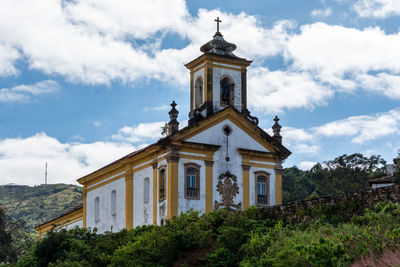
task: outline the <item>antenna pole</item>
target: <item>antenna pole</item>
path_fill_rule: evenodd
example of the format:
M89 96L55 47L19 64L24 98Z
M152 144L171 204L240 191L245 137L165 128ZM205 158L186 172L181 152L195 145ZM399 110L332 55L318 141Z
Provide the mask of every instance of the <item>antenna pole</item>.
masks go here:
M47 161L45 164L45 185L47 185Z

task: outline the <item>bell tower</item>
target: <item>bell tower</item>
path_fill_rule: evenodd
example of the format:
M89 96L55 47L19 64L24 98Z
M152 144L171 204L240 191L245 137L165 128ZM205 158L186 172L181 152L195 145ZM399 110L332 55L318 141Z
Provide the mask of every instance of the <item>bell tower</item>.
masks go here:
M213 39L201 46L200 50L203 54L185 65L190 71L190 103L189 124L206 117L216 112L229 106L232 106L240 112L247 114L247 67L253 62L243 58L238 57L232 53L236 49L236 45L225 41L219 30L219 24L221 21L219 17L215 20L217 23L217 32L214 34Z

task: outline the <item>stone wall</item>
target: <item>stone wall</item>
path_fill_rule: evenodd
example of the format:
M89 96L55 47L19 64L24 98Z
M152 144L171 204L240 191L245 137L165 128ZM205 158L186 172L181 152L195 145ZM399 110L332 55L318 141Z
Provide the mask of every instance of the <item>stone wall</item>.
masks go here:
M297 223L319 215L318 212L324 210L325 213L331 213L332 216L340 216L350 218L355 215L363 215L365 208L373 208L375 204L381 201L390 202L400 204L400 184L387 187L358 192L350 195L340 194L334 196L298 201L284 205L263 208L263 217L273 219L280 219L284 221L289 221Z

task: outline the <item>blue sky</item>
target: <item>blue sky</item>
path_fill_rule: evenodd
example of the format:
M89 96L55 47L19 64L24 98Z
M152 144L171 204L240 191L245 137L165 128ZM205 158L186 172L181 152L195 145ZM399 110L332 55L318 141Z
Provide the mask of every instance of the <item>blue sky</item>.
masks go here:
M237 0L185 1L180 0L118 1L93 0L55 1L4 0L0 4L0 184L12 183L35 184L43 183L45 161L49 166L49 182L73 183L78 178L130 152L153 142L160 136L160 127L168 118L169 105L173 99L178 103L179 117L182 126L186 125L189 99L189 74L183 65L200 55L199 47L211 39L216 29L214 18L221 17L221 31L225 39L237 45L236 55L254 60L248 71L248 107L260 120L260 126L270 132L275 114L281 118L283 142L293 153L284 165L288 167L295 165L303 169L345 153L381 154L390 163L400 145L399 133L400 127L400 0L335 0L305 1L259 0L241 1Z

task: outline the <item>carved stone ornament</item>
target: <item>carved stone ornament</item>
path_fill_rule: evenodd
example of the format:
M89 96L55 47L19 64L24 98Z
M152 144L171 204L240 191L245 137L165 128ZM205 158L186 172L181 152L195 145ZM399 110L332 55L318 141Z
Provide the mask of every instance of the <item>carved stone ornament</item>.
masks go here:
M237 204L234 204L233 201L236 196L239 192L239 188L237 184L237 180L236 176L227 171L226 173L220 175L218 179L217 190L222 197L222 201L223 202L219 203L215 200L214 207L215 210L221 207L225 207L232 210L236 209L237 210L241 209L241 203Z

